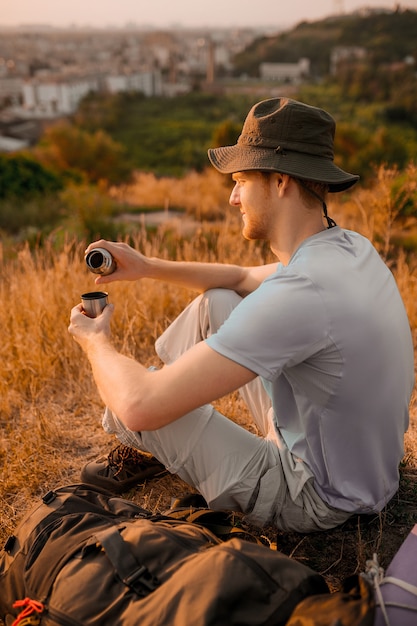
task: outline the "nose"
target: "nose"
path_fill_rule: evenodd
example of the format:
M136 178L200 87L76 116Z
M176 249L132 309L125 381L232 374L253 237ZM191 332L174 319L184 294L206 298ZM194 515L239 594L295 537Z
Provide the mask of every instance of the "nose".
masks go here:
M237 185L235 185L230 195L229 202L230 205L236 207L236 206L240 206L240 196Z

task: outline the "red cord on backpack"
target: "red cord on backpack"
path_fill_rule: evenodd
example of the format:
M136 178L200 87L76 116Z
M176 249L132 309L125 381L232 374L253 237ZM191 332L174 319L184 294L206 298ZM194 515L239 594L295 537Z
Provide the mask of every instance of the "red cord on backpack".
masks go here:
M12 626L24 626L22 624L39 623L37 616L36 615L36 621L30 620L30 615L34 617L33 613L42 613L45 607L42 603L35 600L28 598L23 599L25 600L18 600L13 604L13 608L25 607L21 613L17 617L12 624ZM29 618L28 621L24 618Z

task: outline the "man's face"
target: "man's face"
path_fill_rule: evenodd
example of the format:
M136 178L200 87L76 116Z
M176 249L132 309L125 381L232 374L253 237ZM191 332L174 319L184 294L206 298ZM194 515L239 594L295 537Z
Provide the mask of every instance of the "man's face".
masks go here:
M272 232L274 212L272 206L272 196L273 176L266 176L258 171L247 171L233 174L232 178L235 184L230 196L229 202L231 206L239 208L242 215L243 225L242 233L245 238L249 240L256 239L265 240L269 240Z

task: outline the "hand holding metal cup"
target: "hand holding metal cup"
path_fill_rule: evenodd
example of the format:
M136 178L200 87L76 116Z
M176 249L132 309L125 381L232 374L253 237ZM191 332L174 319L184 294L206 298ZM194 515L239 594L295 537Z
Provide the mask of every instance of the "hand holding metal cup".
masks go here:
M82 294L81 298L83 310L88 317L94 318L101 314L101 313L108 303L108 292L103 292L98 291L94 292L89 292Z

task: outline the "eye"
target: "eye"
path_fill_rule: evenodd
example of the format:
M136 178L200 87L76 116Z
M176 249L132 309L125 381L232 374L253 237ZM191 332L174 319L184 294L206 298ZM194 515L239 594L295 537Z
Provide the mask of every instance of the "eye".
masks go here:
M241 184L246 181L244 180L246 179L243 174L239 173L234 173L236 174L232 175L232 179L235 184Z

